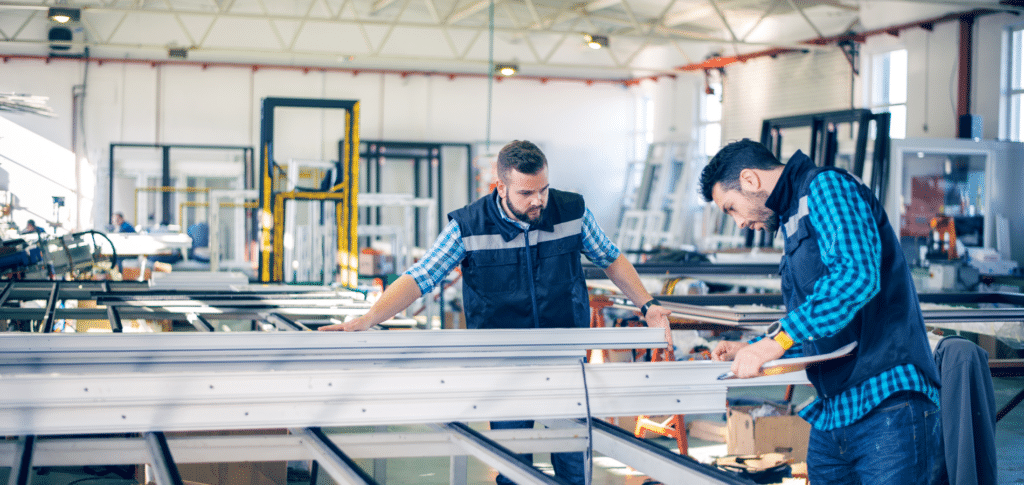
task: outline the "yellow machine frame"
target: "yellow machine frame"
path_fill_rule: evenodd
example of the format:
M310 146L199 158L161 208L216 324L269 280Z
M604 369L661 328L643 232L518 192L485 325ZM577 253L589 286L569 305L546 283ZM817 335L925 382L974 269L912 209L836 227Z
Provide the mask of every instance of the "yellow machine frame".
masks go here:
M337 226L339 283L351 287L356 286L358 274L358 241L357 236L358 216L357 212L359 163L359 102L354 100L339 100L296 98L268 98L263 99L261 131L260 198L259 226L260 230L260 249L259 274L261 282L282 282L284 274L283 250L284 246L284 209L286 200L335 201L336 205L335 217ZM274 174L281 169L273 159L273 140L274 112L276 107L329 108L345 110L344 145L342 160L339 161L341 181L326 191L294 190L286 192L277 190L274 183Z

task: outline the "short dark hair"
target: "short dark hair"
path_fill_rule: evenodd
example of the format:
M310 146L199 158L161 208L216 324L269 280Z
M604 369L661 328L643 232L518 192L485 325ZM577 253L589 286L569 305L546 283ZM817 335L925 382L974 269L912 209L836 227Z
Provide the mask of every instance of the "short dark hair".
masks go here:
M32 219L28 219L26 223L28 225L35 225L35 221Z
M721 149L709 162L701 173L700 182L701 193L707 202L713 201L712 193L714 186L718 183L722 183L724 190L736 190L740 188L739 177L741 171L748 168L764 170L772 170L782 165L771 151L760 143L746 139L730 143Z
M545 156L541 150L534 144L528 141L515 140L504 146L499 152L497 162L497 175L501 180L506 181L506 177L510 170L515 170L521 173L530 175L535 174L547 166L547 161Z

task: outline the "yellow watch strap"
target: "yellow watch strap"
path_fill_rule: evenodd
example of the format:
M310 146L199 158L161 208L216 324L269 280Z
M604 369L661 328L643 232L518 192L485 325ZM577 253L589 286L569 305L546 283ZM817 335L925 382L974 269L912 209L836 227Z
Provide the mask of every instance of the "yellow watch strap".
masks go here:
M790 349L794 344L794 342L790 336L784 331L779 331L773 338L776 342L780 344L784 351Z

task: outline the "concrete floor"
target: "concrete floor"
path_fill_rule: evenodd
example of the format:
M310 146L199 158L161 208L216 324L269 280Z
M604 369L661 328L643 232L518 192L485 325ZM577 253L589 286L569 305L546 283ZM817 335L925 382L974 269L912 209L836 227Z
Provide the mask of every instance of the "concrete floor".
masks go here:
M1024 484L1024 404L1021 404L997 424L996 443L998 453L999 481L1001 485ZM449 459L445 457L433 458L396 458L387 460L387 485L445 485L449 483ZM32 485L134 485L136 481L123 479L112 474L101 476L75 468L49 469L45 475L34 474L31 481ZM606 457L596 456L594 462L593 485L642 485L647 477L616 461ZM997 409L1001 408L1024 387L1024 377L1018 378L993 378ZM725 454L726 445L690 438L691 455L701 461ZM494 483L494 470L471 457L467 472L470 485L488 485ZM748 388L731 392L729 397L760 397L779 400L784 394L784 387L767 387L756 389ZM541 470L550 473L550 462L547 454L535 454L535 464ZM806 387L797 387L793 401L798 404L814 392ZM724 415L710 415L688 416L687 419L718 420L724 421ZM668 448L673 448L675 441L664 438L656 438L652 440ZM9 469L0 467L0 485L7 484ZM373 470L372 460L356 460L367 471ZM323 473L317 485L329 485L334 482ZM309 482L294 480L289 485ZM294 474L292 478L299 478L302 474Z

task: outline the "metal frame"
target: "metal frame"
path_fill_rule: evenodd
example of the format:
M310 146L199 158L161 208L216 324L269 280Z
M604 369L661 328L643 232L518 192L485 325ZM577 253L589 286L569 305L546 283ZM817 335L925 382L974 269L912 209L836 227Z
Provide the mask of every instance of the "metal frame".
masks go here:
M358 215L357 208L359 164L359 101L323 99L267 97L263 99L262 105L260 155L260 245L259 278L260 282L283 281L283 215L284 200L335 200L337 209L335 215L337 223L339 282L355 288L358 273L357 266L358 253L357 234ZM274 159L274 115L277 107L284 107L345 110L345 137L342 141L346 148L341 150L338 162L342 167L341 182L327 192L303 191L279 192L275 182L278 165Z
M255 187L254 170L253 162L254 148L250 146L232 145L167 144L153 143L110 143L109 148L108 171L108 222L114 213L113 204L116 152L117 148L153 148L162 150L162 186L166 189L174 189L170 185L170 172L171 150L176 149L231 150L242 150L244 159L244 171L243 176L247 190ZM162 206L163 207L162 224L170 224L172 212L171 201L172 193L164 191Z
M414 191L412 195L417 198L435 198L437 202L436 209L437 234L441 232L445 219L445 209L442 197L444 193L444 163L443 150L446 146L466 149L467 164L466 183L466 199L468 204L475 200L475 173L472 156L473 151L472 144L464 143L392 141L386 140L361 140L360 155L365 162L364 180L368 193L380 193L382 189L378 163L382 158L405 160L411 160L414 165ZM366 224L379 223L380 217L380 208L365 210ZM423 162L426 162L428 182L424 195L419 176ZM414 227L420 227L419 209L416 210ZM414 244L419 245L427 243L419 240L418 231ZM344 139L339 144L339 155L344 150ZM437 180L437 190L435 194L433 184L433 180ZM433 165L434 171L429 169Z
M521 464L514 453L544 450L573 451L588 446L581 420L591 412L598 416L724 412L727 386L806 384L803 373L739 381L717 381L730 362L692 362L580 365L587 348L665 347L659 329L556 329L341 333L283 332L248 334L84 335L0 334L0 436L22 436L23 441L0 442L0 461L38 466L48 463L151 463L159 485L181 483L174 462L234 461L245 452L244 461L258 460L272 450L274 459L291 456L314 459L340 483L376 483L342 449L401 457L416 443L379 433L363 436L327 436L321 426L436 425L445 432L416 437L417 442L443 440L446 446L419 447L414 456L473 455L523 483L561 483ZM598 423L594 448L660 477L666 483L682 483L678 471L688 468L687 483L740 483L715 470L650 448L621 431L616 433ZM461 423L503 419L570 420L549 430L515 430L480 433ZM276 429L292 429L292 436L165 437L165 432ZM45 436L42 457L32 460L27 442L37 436ZM141 438L109 438L111 433L141 433Z
M808 156L819 166L835 166L835 160L838 150L838 144L835 124L858 123L858 128L854 158L854 164L850 172L858 177L863 178L867 144L870 132L870 123L874 121L876 129L873 151L871 178L869 185L879 200L885 201L886 183L888 176L890 112L874 113L866 109L846 110L767 119L763 121L760 141L781 160L782 136L781 130L786 128L801 127L810 127L812 131Z

